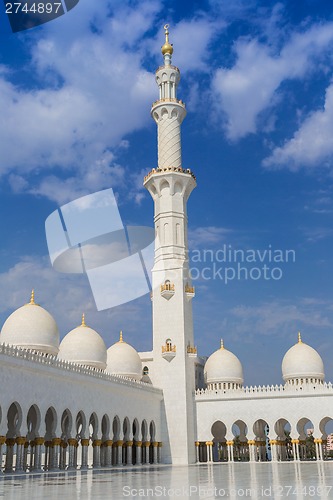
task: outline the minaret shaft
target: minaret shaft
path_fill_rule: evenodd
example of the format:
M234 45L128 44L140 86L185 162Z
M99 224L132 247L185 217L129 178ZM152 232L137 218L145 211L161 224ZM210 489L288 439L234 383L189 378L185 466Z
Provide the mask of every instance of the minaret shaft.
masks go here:
M160 99L153 104L151 114L158 126L158 168L151 171L145 179L144 184L154 200L154 218L156 234L155 247L155 261L152 273L153 341L153 365L151 376L153 384L163 389L165 409L165 416L168 433L165 437L164 460L177 464L193 463L195 459L195 407L194 402L195 376L192 307L192 298L194 294L190 278L188 256L187 227L187 201L196 184L194 175L190 171L182 169L181 146L181 124L186 114L185 105L177 99L177 88L180 78L180 70L171 64L172 47L169 42L167 29L166 42L162 49L165 64L156 71L156 81L159 87Z

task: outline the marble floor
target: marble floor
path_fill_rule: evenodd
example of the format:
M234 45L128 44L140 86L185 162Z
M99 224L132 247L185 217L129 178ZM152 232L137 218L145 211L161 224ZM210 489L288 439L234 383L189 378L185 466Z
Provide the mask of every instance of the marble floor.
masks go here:
M117 499L115 500L142 498L186 499L245 498L250 499L272 498L270 499L287 498L295 500L318 498L333 498L333 462L277 463L260 463L204 464L189 466L172 466L164 465L145 467L122 467L110 469L22 475L1 475L0 480L0 497L10 500L50 499L55 500L96 500Z

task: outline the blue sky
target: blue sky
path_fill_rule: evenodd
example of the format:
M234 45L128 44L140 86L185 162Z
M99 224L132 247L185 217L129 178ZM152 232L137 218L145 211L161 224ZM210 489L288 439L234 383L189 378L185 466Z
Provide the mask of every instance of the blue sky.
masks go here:
M279 383L281 379L281 360L286 350L296 341L299 329L305 341L320 351L325 363L327 378L333 380L333 361L331 357L333 314L332 298L333 80L333 15L330 1L277 2L241 1L131 1L83 0L68 14L41 27L10 35L3 13L0 56L1 153L0 158L1 205L0 316L1 324L13 310L28 301L31 288L36 289L36 300L55 316L62 336L79 323L83 310L89 324L102 334L108 346L117 339L119 330L139 350L151 349L151 304L149 295L117 308L97 313L86 276L59 274L50 267L44 228L45 218L61 204L111 186L116 192L123 221L131 225L152 225L153 202L142 186L142 178L157 162L156 127L149 114L151 104L158 96L153 72L161 62L160 48L163 42L163 25L168 21L174 49L173 62L180 68L182 77L177 95L186 102L188 114L182 128L183 166L196 172L198 186L189 200L189 230L191 250L215 252L229 245L235 250L295 250L295 262L277 264L282 271L282 279L234 280L226 284L222 279L195 279L197 297L193 300L196 343L201 354L210 355L219 345L220 338L242 360L246 384Z

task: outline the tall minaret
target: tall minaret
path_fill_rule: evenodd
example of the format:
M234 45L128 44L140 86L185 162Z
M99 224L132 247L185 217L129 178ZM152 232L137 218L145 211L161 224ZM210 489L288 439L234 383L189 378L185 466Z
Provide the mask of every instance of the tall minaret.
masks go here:
M152 105L151 114L158 126L158 168L154 169L145 177L144 184L154 200L154 218L156 234L154 266L152 272L153 340L153 366L150 374L153 384L164 390L165 415L168 433L165 437L163 449L163 460L175 464L186 464L195 462L195 413L194 397L195 383L194 360L196 356L193 339L192 300L194 293L189 274L186 203L196 184L195 177L189 169L182 169L181 150L181 124L186 115L185 104L177 98L177 89L180 79L179 69L171 64L173 48L169 41L168 25L165 25L165 43L162 48L164 64L156 70L156 79L159 89L159 99Z

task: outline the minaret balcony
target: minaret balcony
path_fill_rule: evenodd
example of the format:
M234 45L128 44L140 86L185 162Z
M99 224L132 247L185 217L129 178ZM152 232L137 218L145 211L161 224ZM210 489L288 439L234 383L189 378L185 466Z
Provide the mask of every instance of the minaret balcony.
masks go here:
M152 107L153 108L158 105L160 104L164 104L169 102L174 103L176 103L180 105L184 108L186 108L186 106L184 102L180 99L179 99L172 97L164 97L166 98L161 98L153 102Z
M168 361L169 362L171 362L173 360L176 355L176 346L170 344L172 343L167 341L165 345L162 346L162 357Z
M185 294L188 301L195 297L195 287L190 286L187 284L186 283L185 290Z
M175 293L175 285L171 283L167 280L164 284L161 285L161 296L166 299L169 300Z
M197 355L197 348L195 346L193 347L189 345L187 347L187 354L191 357L196 357Z
M171 167L161 168L153 168L144 178L144 184L148 181L150 177L156 174L163 174L177 172L190 175L195 180L196 180L196 176L195 175L191 170L192 169L184 169L180 167L175 167L169 166Z

